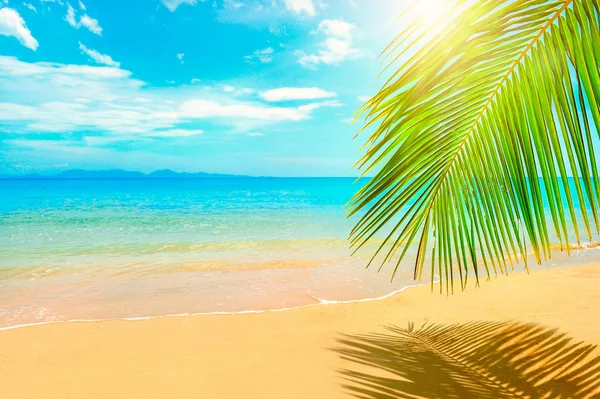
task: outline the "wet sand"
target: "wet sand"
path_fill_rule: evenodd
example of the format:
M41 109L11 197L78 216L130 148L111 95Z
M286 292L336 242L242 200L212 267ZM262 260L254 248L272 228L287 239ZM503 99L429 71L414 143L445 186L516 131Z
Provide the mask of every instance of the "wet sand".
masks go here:
M0 397L7 398L343 398L356 394L369 398L414 397L543 397L534 392L545 392L546 397L594 397L599 394L600 329L600 263L521 273L493 279L477 288L470 284L466 291L447 296L431 292L428 286L408 289L387 299L343 304L308 306L300 309L252 314L168 317L145 320L55 323L0 331ZM385 329L384 325L397 326L396 330Z

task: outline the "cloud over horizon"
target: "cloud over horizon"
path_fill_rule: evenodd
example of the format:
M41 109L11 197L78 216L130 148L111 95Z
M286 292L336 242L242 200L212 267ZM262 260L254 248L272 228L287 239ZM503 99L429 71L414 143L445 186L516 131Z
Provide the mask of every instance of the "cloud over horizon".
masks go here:
M317 87L303 88L286 87L284 88L273 89L261 93L261 97L267 101L272 102L295 100L303 100L329 98L336 97L336 93L327 91Z
M180 133L185 129L177 125L196 120L212 120L221 124L236 127L245 121L250 121L253 127L284 122L296 122L310 118L312 112L320 108L340 106L339 102L324 102L310 103L297 106L274 106L256 101L241 101L236 98L237 89L227 85L218 96L213 89L202 93L189 91L187 87L164 89L152 88L142 81L133 78L131 72L118 68L117 62L110 66L94 66L52 63L27 63L12 57L0 56L0 88L6 95L0 106L0 122L5 125L20 123L12 129L16 132L23 122L27 132L52 132L61 133L73 130L92 129L115 134L136 134L154 136L167 129ZM269 102L288 99L309 100L334 97L336 94L317 88L282 88L263 92L261 97ZM102 55L81 45L82 51L92 57L99 57L103 62ZM246 89L246 95L253 92Z

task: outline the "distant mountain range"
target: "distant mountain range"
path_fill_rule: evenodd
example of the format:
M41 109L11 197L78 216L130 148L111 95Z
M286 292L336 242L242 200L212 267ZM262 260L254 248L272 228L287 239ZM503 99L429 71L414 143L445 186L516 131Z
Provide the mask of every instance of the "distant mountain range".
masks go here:
M208 178L241 178L250 176L221 174L215 174L199 172L198 173L176 172L169 170L158 170L147 174L142 172L121 170L120 169L110 170L75 170L64 171L53 175L32 174L22 175L0 175L0 179L185 179Z

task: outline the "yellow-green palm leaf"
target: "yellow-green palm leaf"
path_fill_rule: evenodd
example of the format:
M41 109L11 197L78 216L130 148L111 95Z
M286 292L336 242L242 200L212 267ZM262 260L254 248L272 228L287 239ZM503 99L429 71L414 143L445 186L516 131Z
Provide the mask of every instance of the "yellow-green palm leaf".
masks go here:
M532 251L538 263L550 257L552 242L559 242L562 249L569 250L569 234L591 240L594 232L598 232L600 189L595 151L600 123L600 0L483 0L477 1L447 0L454 12L449 14L445 27L424 42L416 33L418 21L409 27L389 46L388 53L406 59L381 89L360 111L366 118L366 127L374 132L367 138L366 153L358 165L364 171L376 170L375 174L350 202L350 214L365 211L350 235L353 245L359 248L380 231L387 237L375 255L385 262L393 260L397 268L411 244L419 247L415 258L415 278L420 278L427 257L431 259L432 274L437 273L442 286L450 290L458 272L463 288L470 269L477 275L505 272ZM549 209L550 219L545 216L544 201Z

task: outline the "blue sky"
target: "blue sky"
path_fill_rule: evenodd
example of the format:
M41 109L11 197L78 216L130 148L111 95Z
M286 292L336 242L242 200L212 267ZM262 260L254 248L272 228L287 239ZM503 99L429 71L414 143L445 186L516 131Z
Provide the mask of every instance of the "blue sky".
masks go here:
M349 123L356 108L384 82L374 80L382 65L376 56L400 29L392 22L403 6L400 1L386 0L87 0L82 2L59 0L0 1L0 173L49 172L74 168L97 169L118 168L146 171L167 168L174 170L281 176L350 176L358 174L350 168L359 157L360 141L351 140L361 125Z

